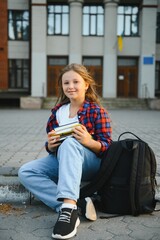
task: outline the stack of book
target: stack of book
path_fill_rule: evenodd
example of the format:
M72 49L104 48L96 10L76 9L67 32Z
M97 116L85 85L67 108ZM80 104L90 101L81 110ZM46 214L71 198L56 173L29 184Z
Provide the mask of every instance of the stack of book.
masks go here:
M74 122L72 123L60 126L54 129L55 131L54 137L56 135L60 135L60 141L61 141L70 136L72 136L73 130L75 127L80 126L81 126L81 124L77 122Z

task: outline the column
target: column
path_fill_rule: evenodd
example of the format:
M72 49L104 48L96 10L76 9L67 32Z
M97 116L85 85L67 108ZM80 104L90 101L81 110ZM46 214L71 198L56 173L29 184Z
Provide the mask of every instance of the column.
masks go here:
M7 33L8 25L7 7L7 1L3 0L1 0L0 3L0 90L7 90L8 88L8 31Z
M42 97L46 95L45 90L47 72L46 51L46 35L47 21L46 23L47 17L46 0L32 0L31 7L31 11L32 15L31 18L32 22L31 23L31 96L34 97Z
M155 96L155 61L156 41L156 33L155 35L156 27L157 7L157 0L143 0L141 15L141 30L140 34L141 38L141 45L139 65L139 74L138 93L138 97L143 98L154 98Z
M104 24L105 28L104 33L104 54L103 73L103 97L106 98L115 98L117 93L117 8L119 0L104 0L104 15L105 13L104 20Z
M83 0L68 0L68 2L70 5L70 24L69 43L69 63L77 63L81 64L82 60L82 6Z

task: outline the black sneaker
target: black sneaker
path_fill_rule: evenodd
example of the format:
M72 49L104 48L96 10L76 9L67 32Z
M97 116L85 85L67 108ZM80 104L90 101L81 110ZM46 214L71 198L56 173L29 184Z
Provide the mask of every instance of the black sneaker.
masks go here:
M52 237L56 239L67 239L72 237L76 235L77 231L77 227L79 226L80 222L79 218L78 217L78 213L77 209L63 208L62 208L59 215L58 219L53 230Z
M77 203L80 215L84 216L85 217L89 220L94 221L97 219L97 216L95 208L93 203L90 197L87 197L87 198L79 200L78 199L78 203Z

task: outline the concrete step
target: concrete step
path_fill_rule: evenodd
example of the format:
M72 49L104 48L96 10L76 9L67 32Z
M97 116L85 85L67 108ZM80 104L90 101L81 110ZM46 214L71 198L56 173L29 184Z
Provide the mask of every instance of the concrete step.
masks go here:
M144 109L148 109L148 104L146 99L128 98L102 98L101 101L102 104L105 108L110 109ZM43 101L42 108L45 109L49 109L53 108L56 102L56 98L52 97L50 98L44 98Z
M0 203L10 203L19 202L23 204L27 203L25 202L31 203L33 197L28 190L25 189L24 186L21 185L17 176L2 176L1 174L0 179ZM156 199L159 199L160 201L160 176L157 176L156 178L157 182L156 195Z
M57 100L57 98L53 97L47 97L43 99L42 108L43 109L52 109L54 107Z
M19 181L18 176L2 176L1 174L0 179L0 203L4 203L21 202L21 203L30 201L30 193L26 190L24 186L23 187Z
M142 109L144 110L148 109L148 104L146 100L146 99L129 98L108 98L104 99L101 99L101 101L102 105L108 109Z

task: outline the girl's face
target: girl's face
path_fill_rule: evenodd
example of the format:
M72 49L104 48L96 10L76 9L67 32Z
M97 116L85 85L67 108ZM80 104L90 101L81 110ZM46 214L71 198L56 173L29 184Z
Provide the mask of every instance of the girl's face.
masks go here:
M70 101L75 100L80 102L85 100L85 93L88 88L88 85L80 75L76 72L72 70L63 74L62 79L62 86L64 94L70 99Z

